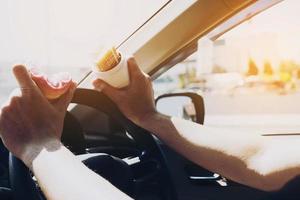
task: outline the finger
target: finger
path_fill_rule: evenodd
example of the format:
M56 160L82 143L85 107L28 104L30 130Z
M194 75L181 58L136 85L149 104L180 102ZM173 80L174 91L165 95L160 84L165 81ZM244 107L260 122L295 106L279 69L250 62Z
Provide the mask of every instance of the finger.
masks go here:
M35 89L35 85L29 74L27 69L22 65L17 65L13 67L13 72L19 85L22 90L26 90Z
M6 117L16 124L20 124L21 123L19 119L20 115L19 111L20 105L19 101L17 97L13 97L10 103L10 105L4 108L5 115Z
M118 95L121 91L118 89L110 85L104 81L100 79L96 79L93 83L94 86L96 91L102 92L106 95L113 100L114 100L119 97L118 96Z
M1 104L0 109L9 105L11 101L12 98L15 97L21 97L21 92L20 88L15 88L10 94L6 101L5 100L3 104Z
M11 112L11 109L8 104L7 106L1 107L0 112L0 122L4 117L5 119L10 112Z
M77 84L73 82L72 82L67 92L61 96L58 100L51 104L58 110L64 112L67 110L68 106L72 100L74 93L77 87Z
M132 57L130 58L129 58L127 62L128 66L130 81L132 81L136 80L136 77L138 77L142 75L143 73L142 71L137 64L135 59Z
M9 120L7 115L1 115L0 118L0 135L2 138L4 134L8 132L4 130L7 130L7 126L9 125L11 126L12 124L10 120ZM5 142L4 140L1 141Z

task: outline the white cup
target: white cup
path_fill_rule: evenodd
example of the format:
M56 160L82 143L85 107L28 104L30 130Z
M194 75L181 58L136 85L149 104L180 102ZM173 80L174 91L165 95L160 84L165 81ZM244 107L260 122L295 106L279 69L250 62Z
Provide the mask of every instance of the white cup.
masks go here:
M112 86L117 88L121 88L125 87L129 85L129 75L127 62L127 58L125 57L121 54L121 60L118 65L111 69L107 71L102 72L95 66L93 70L94 75L98 78L103 80Z

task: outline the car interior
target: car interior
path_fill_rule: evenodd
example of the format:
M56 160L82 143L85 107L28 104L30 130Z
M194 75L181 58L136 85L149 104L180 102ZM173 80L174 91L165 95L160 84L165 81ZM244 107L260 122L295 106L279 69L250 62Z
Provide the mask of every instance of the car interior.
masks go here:
M157 199L182 200L207 199L211 200L228 199L263 199L269 197L269 193L245 186L225 178L218 174L209 171L184 158L146 130L136 125L125 117L111 100L103 94L92 89L90 82L91 77L87 77L76 90L64 122L62 141L85 165L108 180L114 185L134 199ZM134 56L140 68L154 81L197 51L199 47L199 39L206 37L213 41L218 39L227 32L234 29L247 20L273 7L281 4L281 0L191 0L185 1L171 0L166 2L146 20L120 43L118 47L121 51ZM41 200L45 198L33 175L21 161L8 152L1 142L0 147L0 199L14 200L29 199ZM200 94L189 89L178 91L156 95L156 101L157 109L163 112L165 104L159 104L163 101L169 103L174 99L182 98L191 105L177 108L183 110L182 118L206 125L206 101ZM85 71L81 73L80 79L86 75ZM173 102L176 107L176 101Z

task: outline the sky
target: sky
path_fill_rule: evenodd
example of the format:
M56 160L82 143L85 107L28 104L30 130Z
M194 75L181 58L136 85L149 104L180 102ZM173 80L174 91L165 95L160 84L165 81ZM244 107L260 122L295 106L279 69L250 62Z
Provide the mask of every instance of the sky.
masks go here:
M51 66L83 67L89 64L103 48L118 44L140 25L158 9L163 5L166 0L150 0L146 1L134 0L120 1L116 0L39 0L0 0L0 23L1 27L0 36L0 62L31 62L38 65Z
M271 62L276 69L282 60L293 60L300 63L300 12L299 14L300 6L300 0L285 0L261 13L230 31L223 35L220 39L225 39L226 41L227 48L220 52L220 59L223 59L224 65L233 65L233 59L238 60L236 65L241 65L241 63L247 63L248 57L252 57L261 67L266 60ZM245 64L242 66L237 66L234 68L244 68ZM232 51L228 51L229 48Z
M20 63L25 64L29 67L38 67L47 73L69 72L76 81L80 80L86 72L94 64L98 54L106 48L117 45L127 37L168 0L83 0L0 0L0 24L1 28L0 35L0 103L3 101L13 88L17 85L12 73L11 69L14 64Z

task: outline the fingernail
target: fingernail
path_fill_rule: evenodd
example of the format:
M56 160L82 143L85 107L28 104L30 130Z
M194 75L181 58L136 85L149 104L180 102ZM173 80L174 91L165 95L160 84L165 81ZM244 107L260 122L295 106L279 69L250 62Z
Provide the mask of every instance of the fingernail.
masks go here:
M129 57L128 60L129 63L133 63L134 61L134 57Z

